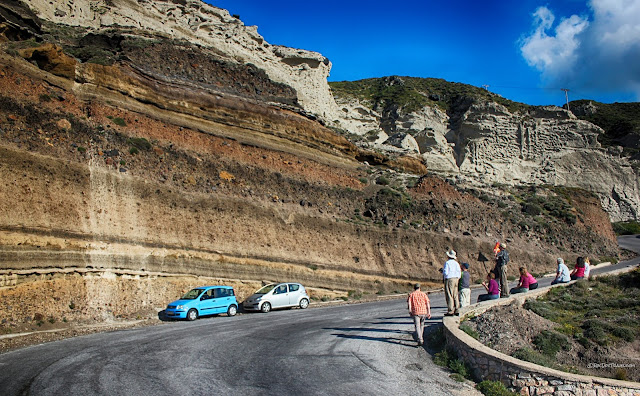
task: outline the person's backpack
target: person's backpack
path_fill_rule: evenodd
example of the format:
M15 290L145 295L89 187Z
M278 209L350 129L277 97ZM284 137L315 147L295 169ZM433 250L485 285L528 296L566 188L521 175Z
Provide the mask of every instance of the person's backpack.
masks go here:
M506 250L499 252L498 257L497 266L500 267L505 266L508 264L509 260L509 255L507 250Z

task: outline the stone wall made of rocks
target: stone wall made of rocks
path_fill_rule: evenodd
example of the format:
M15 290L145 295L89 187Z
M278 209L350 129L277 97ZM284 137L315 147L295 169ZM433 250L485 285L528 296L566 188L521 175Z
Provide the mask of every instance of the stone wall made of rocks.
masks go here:
M460 321L468 316L480 314L497 305L507 305L516 300L523 305L526 299L536 298L547 293L551 288L545 288L529 292L523 295L514 295L509 298L475 304L461 309L461 317L447 317L443 319L444 330L448 347L452 348L458 355L462 359L470 365L476 378L484 380L500 381L513 391L523 395L586 396L640 396L640 383L573 374L556 370L519 360L489 348L459 329ZM554 286L552 287L563 287L567 284Z

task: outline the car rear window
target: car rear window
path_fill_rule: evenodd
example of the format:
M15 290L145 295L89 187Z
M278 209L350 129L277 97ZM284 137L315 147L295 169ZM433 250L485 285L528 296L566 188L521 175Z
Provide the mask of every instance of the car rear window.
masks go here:
M289 284L289 291L291 292L298 291L300 287L300 285L296 284Z

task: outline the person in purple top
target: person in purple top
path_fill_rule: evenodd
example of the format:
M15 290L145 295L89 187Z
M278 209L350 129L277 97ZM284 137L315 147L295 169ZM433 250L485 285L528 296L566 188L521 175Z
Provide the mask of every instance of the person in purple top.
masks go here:
M537 280L527 271L525 267L519 267L520 278L519 283L516 288L511 289L510 293L521 293L526 292L529 290L537 289L538 285Z
M500 299L500 288L496 279L495 273L491 270L487 275L487 282L483 282L482 285L486 288L487 293L478 296L478 302L496 299Z

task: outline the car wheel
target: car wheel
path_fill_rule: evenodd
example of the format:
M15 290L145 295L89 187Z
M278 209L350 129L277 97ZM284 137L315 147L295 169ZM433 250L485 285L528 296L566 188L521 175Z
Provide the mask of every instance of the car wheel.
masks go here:
M229 316L235 316L237 312L237 306L235 305L231 305L228 307L227 314Z
M187 317L187 320L192 321L198 318L198 313L196 309L194 308L193 308L189 310L186 317Z
M299 306L301 309L305 309L307 308L309 304L309 300L305 298L304 298L300 301Z
M268 302L264 302L261 307L261 311L264 313L267 313L271 311L271 304Z

